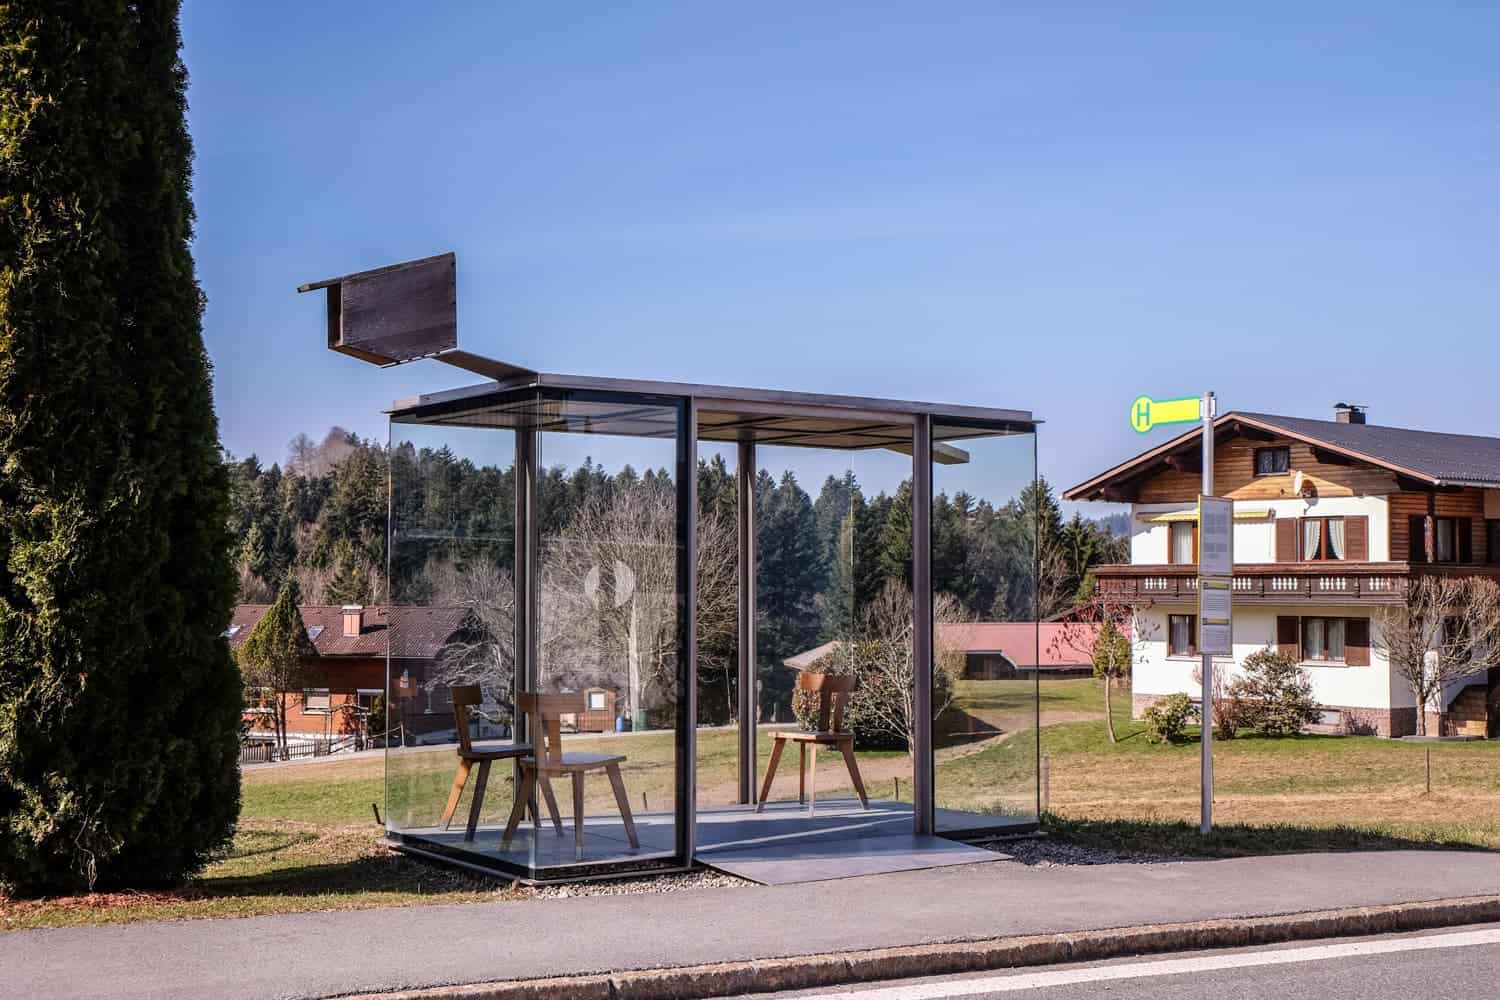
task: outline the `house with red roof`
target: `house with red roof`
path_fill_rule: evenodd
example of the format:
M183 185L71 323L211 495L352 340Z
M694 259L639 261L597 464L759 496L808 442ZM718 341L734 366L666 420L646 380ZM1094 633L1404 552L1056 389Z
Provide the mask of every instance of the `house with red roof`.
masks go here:
M444 687L431 688L425 683L446 647L469 624L470 612L462 607L303 606L300 611L317 658L312 684L296 693L288 717L288 737L303 743L363 731L376 699L385 695L388 657L394 706L391 720L399 719L417 734L453 728L453 712ZM248 604L235 607L226 637L235 650L246 640L271 605ZM265 728L269 709L251 707L245 712L252 731Z
M938 649L962 654L964 658L962 679L981 680L1028 678L1037 673L1043 677L1085 676L1093 672L1085 634L1098 626L1047 622L982 622L937 624ZM798 672L807 669L833 652L839 646L837 641L822 644L783 660L783 665Z

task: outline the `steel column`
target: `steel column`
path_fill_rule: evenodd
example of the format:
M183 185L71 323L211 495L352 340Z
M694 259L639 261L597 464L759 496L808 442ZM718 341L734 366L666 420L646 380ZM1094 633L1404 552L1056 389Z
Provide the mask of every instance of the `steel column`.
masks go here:
M741 441L738 445L737 474L738 498L737 511L738 533L738 619L737 654L739 777L739 802L752 805L756 800L758 696L757 687L757 627L756 598L757 546L755 499L757 468L755 441Z
M932 417L927 414L918 414L914 425L912 479L912 590L914 607L913 657L914 679L914 777L913 786L915 835L933 835L935 827L935 796L933 762L933 723L932 700L933 666L933 599L931 581L931 530L932 484L931 446Z
M520 692L537 690L539 675L537 632L539 595L536 585L535 563L538 537L537 497L538 435L535 429L524 427L515 431L514 498L513 525L515 611L514 615L512 704L512 739L519 743L530 742L526 716L518 710ZM519 758L512 758L513 787L520 788L521 778Z
M687 396L679 407L677 442L677 492L678 560L677 566L679 655L678 660L677 764L676 841L678 862L690 866L696 849L696 742L698 667L697 644L697 555L698 514L697 409L695 400Z

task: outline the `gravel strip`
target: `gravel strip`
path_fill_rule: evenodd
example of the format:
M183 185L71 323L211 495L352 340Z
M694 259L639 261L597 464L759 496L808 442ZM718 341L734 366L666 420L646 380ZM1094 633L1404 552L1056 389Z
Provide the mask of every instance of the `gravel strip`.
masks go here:
M511 891L517 899L558 899L591 896L613 896L652 893L666 893L703 889L753 886L752 882L708 869L702 869L691 872L560 885L528 886L516 884Z
M974 845L1009 855L1019 863L1035 867L1084 866L1111 864L1155 864L1190 860L1185 857L1132 852L1123 852L1062 842L1045 837L1004 839L981 842Z

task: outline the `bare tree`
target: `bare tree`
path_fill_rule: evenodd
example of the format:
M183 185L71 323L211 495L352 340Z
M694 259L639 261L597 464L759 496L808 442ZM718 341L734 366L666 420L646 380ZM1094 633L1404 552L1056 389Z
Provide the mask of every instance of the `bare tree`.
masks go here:
M1077 589L1076 580L1064 550L1058 545L1053 544L1044 546L1038 560L1037 570L1036 611L1039 620L1049 620L1069 610L1074 604Z
M515 623L515 591L512 573L488 560L460 565L450 561L431 560L424 570L433 606L465 608L469 614L465 627L449 639L423 683L427 690L475 683L512 716L511 694L515 673L514 637Z
M269 604L275 599L276 593L264 579L252 571L247 563L241 562L239 568L239 578L237 602L243 604Z
M917 718L915 706L916 665L914 655L915 606L912 593L903 580L890 579L864 611L861 620L861 635L844 655L847 665L829 664L830 673L853 671L859 678L857 713L875 722L878 727L904 736L908 754L914 753ZM935 678L932 690L932 712L935 719L951 705L963 663L963 652L952 639L952 632L939 626L963 623L966 619L960 602L949 593L937 593L933 600Z
M1051 641L1053 653L1068 652L1092 663L1095 677L1103 679L1106 728L1111 744L1117 742L1112 713L1112 688L1115 682L1129 679L1134 657L1159 630L1144 614L1152 603L1098 593L1075 607Z
M551 681L568 684L606 683L623 689L631 720L641 720L648 692L669 699L676 699L674 662L678 654L678 624L676 498L671 482L640 480L588 498L565 529L544 542L540 626L543 664ZM702 647L734 634L737 623L736 528L720 515L705 512L698 521L698 641Z
M1372 642L1389 660L1394 671L1408 683L1416 699L1418 734L1427 735L1426 712L1430 709L1441 716L1444 708L1441 696L1446 688L1500 664L1500 586L1488 578L1451 576L1431 574L1408 579L1403 587L1401 604L1378 609Z

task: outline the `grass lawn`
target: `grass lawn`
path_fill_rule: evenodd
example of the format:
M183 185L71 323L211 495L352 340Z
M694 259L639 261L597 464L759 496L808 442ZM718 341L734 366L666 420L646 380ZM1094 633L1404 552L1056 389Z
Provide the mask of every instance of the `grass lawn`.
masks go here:
M1500 847L1500 742L1418 745L1367 737L1242 738L1216 743L1217 833L1207 841L1197 836L1198 734L1175 746L1148 744L1142 726L1129 720L1129 692L1116 692L1114 706L1119 743L1110 745L1102 719L1102 686L1089 678L1042 684L1042 730L1035 730L1030 681L963 681L954 706L1000 732L938 748L936 773L939 804L955 808L1006 811L1030 808L1038 741L1049 762L1049 831L1071 841L1150 853L1214 855L1408 846ZM182 891L156 894L111 894L38 901L0 901L0 929L503 899L516 894L505 883L412 861L383 847L370 803L410 824L435 821L454 771L451 751L404 751L386 800L384 762L379 756L257 769L245 773L241 824L230 853ZM627 754L625 776L634 806L670 809L675 750L668 734L642 734L593 740L589 749ZM730 729L701 729L698 736L700 806L726 805L736 798L736 735ZM860 753L860 765L873 797L911 799L911 765L905 753ZM501 822L510 802L509 776L497 767L486 803L486 822ZM820 795L849 793L841 763L828 759L820 765ZM795 795L795 758L786 757L772 798ZM613 811L606 781L590 781L588 809ZM764 732L758 742L762 776L772 741ZM1433 791L1425 791L1429 748Z

